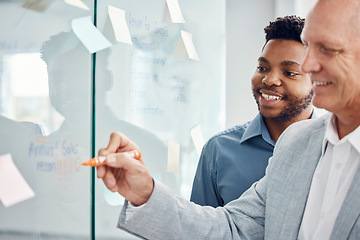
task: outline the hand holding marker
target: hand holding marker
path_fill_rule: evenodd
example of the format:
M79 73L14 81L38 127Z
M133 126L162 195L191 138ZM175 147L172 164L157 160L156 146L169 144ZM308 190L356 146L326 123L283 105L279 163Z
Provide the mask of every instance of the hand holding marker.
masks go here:
M104 165L105 159L106 161L106 156L101 156L93 158L88 161L82 163L82 165L87 166L97 167L96 166ZM126 152L128 154L132 157L139 160L141 157L141 152L137 150L134 150Z

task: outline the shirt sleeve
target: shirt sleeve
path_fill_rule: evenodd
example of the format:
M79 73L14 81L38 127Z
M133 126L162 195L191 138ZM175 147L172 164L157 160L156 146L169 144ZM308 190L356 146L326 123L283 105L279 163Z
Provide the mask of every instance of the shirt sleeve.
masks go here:
M216 177L216 165L215 160L213 156L213 147L208 142L204 147L201 155L199 161L193 183L191 196L190 201L203 206L214 206L212 207L222 206L224 202L223 201L218 193Z
M126 202L128 203L125 206L125 216L126 214L125 222L126 220L131 218L139 212L145 205L146 207L146 203L143 204L139 206L136 206L130 202Z
M234 239L264 239L264 217L265 207L262 196L266 189L258 188L262 192L257 192L254 187L249 193L249 197L233 201L225 207L221 207L215 208L207 206L200 206L180 197L175 195L168 187L154 180L154 190L148 201L140 207L133 207L129 208L129 202L125 200L119 219L117 227L133 235L143 239L152 239L156 240L161 239ZM126 215L133 210L130 216Z

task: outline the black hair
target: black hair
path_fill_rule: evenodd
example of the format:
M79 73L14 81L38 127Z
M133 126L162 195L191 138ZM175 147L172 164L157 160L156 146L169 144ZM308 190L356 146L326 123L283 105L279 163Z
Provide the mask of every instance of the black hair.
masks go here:
M273 39L277 39L294 40L299 42L302 43L300 36L303 28L304 27L305 19L298 17L294 15L289 15L291 16L280 17L276 18L275 21L270 22L270 24L264 28L265 34L266 44L269 40Z

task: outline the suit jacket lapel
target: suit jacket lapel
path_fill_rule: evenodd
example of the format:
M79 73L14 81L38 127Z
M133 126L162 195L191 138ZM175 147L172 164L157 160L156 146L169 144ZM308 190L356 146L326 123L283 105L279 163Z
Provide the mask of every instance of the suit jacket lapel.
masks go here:
M337 218L333 229L332 234L330 239L348 239L349 234L360 214L360 167L356 173L352 183L348 192L345 198Z
M286 207L286 214L284 218L283 226L281 231L281 235L290 237L287 239L295 239L297 238L307 200L313 176L315 170L321 155L321 150L325 128L325 124L324 126L313 131L308 142L302 146L306 146L301 150L304 154L294 154L294 161L298 161L291 170L292 178L286 179L289 193L289 197L284 204Z

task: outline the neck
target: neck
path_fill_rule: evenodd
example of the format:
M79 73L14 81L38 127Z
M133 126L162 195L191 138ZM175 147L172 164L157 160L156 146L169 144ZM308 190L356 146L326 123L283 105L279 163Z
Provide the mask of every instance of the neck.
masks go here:
M266 126L269 132L271 139L272 139L276 142L281 134L290 124L283 122L277 122L271 119L264 119L265 123Z
M291 120L289 121L284 121L277 119L268 118L264 118L264 121L267 128L269 132L271 139L272 139L276 142L284 130L292 124L299 121L309 119L311 116L313 109L311 108L303 112Z
M337 119L336 123L339 139L341 139L355 130L360 126L360 116L352 116L351 117L352 113L350 116L336 115L335 113L335 115ZM354 115L358 114L356 113L354 113Z

